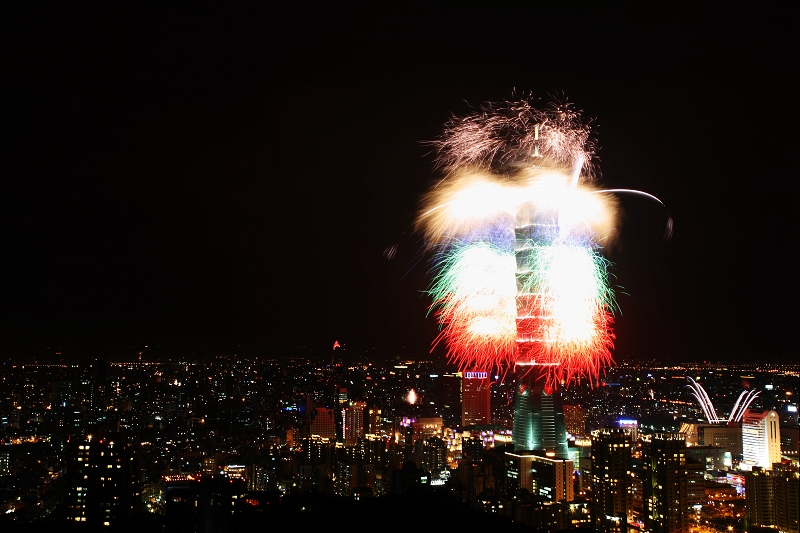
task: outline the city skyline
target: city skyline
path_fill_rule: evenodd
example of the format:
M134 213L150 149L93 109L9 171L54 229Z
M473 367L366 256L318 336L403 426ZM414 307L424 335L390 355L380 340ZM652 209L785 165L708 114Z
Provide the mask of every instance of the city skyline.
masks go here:
M752 525L790 524L788 531L796 531L798 438L797 409L799 364L617 365L596 388L582 382L563 392L567 440L561 454L535 442L517 445L515 376L495 377L488 394L492 421L476 416L475 383L485 377L480 372L457 374L442 360L379 359L372 350L323 352L295 349L265 357L220 352L213 358L156 361L153 357L115 362L94 359L58 364L2 361L0 375L0 522L12 530L75 527L142 530L145 524L168 531L221 530L240 524L282 521L296 526L305 520L301 505L328 508L386 509L383 517L427 508L419 502L442 498L430 517L441 520L468 512L498 527L509 522L555 531L592 523L602 531L665 530L708 533L749 530ZM721 416L733 411L742 387L759 391L741 422L710 422L691 382L701 383ZM544 403L538 415L546 419Z
M443 9L402 13L377 25L372 12L235 11L86 9L64 6L45 14L23 7L9 8L4 35L12 50L9 142L5 144L2 244L10 270L0 296L0 353L14 355L48 346L220 343L311 345L404 346L424 354L438 333L425 296L430 266L419 236L409 231L420 194L439 178L428 147L451 114L464 114L471 105L511 98L514 93L569 100L591 120L600 151L600 186L643 189L663 199L675 223L672 241L659 238L664 213L629 199L623 201L619 246L609 251L618 302L615 359L709 360L788 357L793 351L788 314L791 263L786 254L788 198L768 186L782 176L789 139L781 134L788 76L781 60L787 49L777 13L746 14L701 7L690 14L663 13L656 21L625 10L594 7L574 15L548 5L514 14L486 9L486 17Z

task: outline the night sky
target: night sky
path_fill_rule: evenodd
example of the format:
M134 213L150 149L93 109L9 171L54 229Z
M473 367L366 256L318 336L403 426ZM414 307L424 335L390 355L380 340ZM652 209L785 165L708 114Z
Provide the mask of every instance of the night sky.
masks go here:
M671 4L635 5L632 9L566 6L561 3L410 8L407 4L370 4L370 8L318 7L307 3L257 10L197 2L182 6L18 5L3 6L4 87L0 240L4 273L0 287L0 355L13 355L33 346L67 344L100 346L193 342L303 345L406 346L425 354L438 329L427 314L430 259L410 227L420 194L437 178L429 146L451 114L464 115L471 105L526 95L569 100L594 122L601 186L640 189L660 197L675 220L672 240L659 239L665 214L650 202L624 198L619 245L608 251L617 288L617 359L655 359L662 361L789 358L797 354L793 338L796 292L793 181L796 132L790 15L754 4L739 12L728 2L680 9ZM398 254L389 261L383 252L394 245Z

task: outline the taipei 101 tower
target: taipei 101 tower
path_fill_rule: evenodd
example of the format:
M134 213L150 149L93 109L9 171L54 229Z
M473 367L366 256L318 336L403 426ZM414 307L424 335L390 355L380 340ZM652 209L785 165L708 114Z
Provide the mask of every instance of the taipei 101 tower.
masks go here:
M449 358L463 369L498 369L501 373L512 370L517 384L512 442L515 452L531 451L555 459L567 459L566 433L560 389L581 376L593 382L611 361L614 296L608 284L607 261L600 253L615 233L615 205L611 193L623 192L596 189L583 182L591 181L594 149L588 125L569 104L554 104L543 110L534 109L531 98L518 101L485 105L466 117L452 119L436 144L439 154L438 163L447 173L424 198L417 223L435 257L434 279L429 291L441 331L435 342L446 342Z
M526 451L536 451L548 456L563 459L568 459L567 440L559 383L548 382L548 374L557 369L558 362L539 363L531 356L547 341L548 311L548 295L538 292L528 281L532 275L539 276L542 272L531 272L531 266L538 263L530 256L558 238L557 213L518 209L518 225L515 231L515 254L517 266L517 345L519 357L515 364L516 390L512 440L515 452ZM520 223L519 218L533 218Z

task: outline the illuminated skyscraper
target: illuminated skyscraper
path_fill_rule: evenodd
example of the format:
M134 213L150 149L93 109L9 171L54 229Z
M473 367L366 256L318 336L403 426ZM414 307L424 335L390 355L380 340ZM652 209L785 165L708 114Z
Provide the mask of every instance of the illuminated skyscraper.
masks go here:
M512 440L515 452L530 450L539 452L543 455L556 457L562 459L568 459L568 454L566 432L560 394L556 391L546 392L544 381L535 370L525 371L531 367L518 366L517 387L515 402L514 422L512 434Z
M605 428L591 432L592 448L592 480L594 496L594 505L592 515L593 526L599 531L606 533L623 533L628 531L628 524L632 518L632 440L630 431L620 428Z
M781 459L780 440L780 429L778 413L774 411L753 411L749 409L745 411L742 423L742 458L741 469L748 470L756 466L766 469L771 469L774 463L779 463Z
M585 425L586 419L586 411L579 405L563 405L564 418L566 431L571 435L576 436L584 436L586 433Z
M366 407L366 402L350 402L348 407L342 410L343 420L343 439L345 446L354 446L358 444L360 438L364 437L364 414Z
M689 533L689 502L685 480L686 451L685 436L679 433L656 433L651 435L649 441L645 441L643 448L642 461L643 496L644 500L643 519L645 527L650 533Z
M491 424L491 382L489 374L483 371L471 371L463 373L462 386L462 426L481 425Z

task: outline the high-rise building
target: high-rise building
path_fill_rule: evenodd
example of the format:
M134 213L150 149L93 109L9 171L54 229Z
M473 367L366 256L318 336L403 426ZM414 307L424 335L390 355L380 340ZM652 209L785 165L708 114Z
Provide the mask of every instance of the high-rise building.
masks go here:
M686 451L685 436L680 433L654 433L644 443L642 457L643 501L643 519L645 527L650 533L689 533L689 504L685 478Z
M251 468L251 473L247 480L247 487L248 491L262 491L275 490L276 484L276 474L274 470L259 464L253 464Z
M586 411L579 405L565 405L562 406L564 416L565 428L568 433L574 436L584 436L586 433L585 422L586 424Z
M779 531L790 533L800 533L800 472L797 466L775 464L773 472L773 488L776 518L776 525Z
M368 410L368 428L367 433L375 435L380 435L383 431L382 426L381 413L381 409L373 407Z
M470 371L463 373L462 382L462 426L481 425L491 424L491 381L488 372L482 371Z
M510 490L526 489L530 494L550 502L574 501L574 486L573 479L574 465L573 461L542 456L529 452L519 453L515 451L505 453L507 482Z
M605 428L591 432L592 449L592 480L594 499L593 503L592 522L595 529L604 533L623 533L628 531L628 524L633 521L632 512L633 508L632 499L632 437L630 432L622 428Z
M447 469L446 454L447 451L445 442L439 437L431 437L426 440L418 440L415 447L415 456L419 468L425 472L438 473Z
M462 374L458 372L456 373L446 373L441 375L436 381L436 390L437 404L441 403L444 422L447 427L454 427L463 422L462 417Z
M112 530L121 524L136 511L139 498L139 487L137 481L137 464L134 447L123 440L119 435L99 439L88 435L81 438L75 438L68 443L66 453L66 468L65 491L66 517L68 522L81 524L91 528Z
M539 244L548 246L560 237L559 217L557 211L541 210L531 210L518 220L514 231L515 251L517 266L516 280L517 290L517 340L518 359L515 364L516 384L515 406L512 436L514 451L535 450L545 456L568 459L566 432L560 392L549 377L559 362L541 362L538 355L544 346L551 340L547 332L551 314L548 309L549 295L530 283L530 265L535 264L534 258Z
M772 410L766 411L756 411L747 409L742 420L742 461L739 467L743 470L749 470L756 466L766 469L771 469L774 463L779 463L781 459L780 438L780 427L778 413Z
M343 408L347 406L349 400L348 397L348 388L337 387L335 394L336 399L336 403L339 408Z
M796 467L779 464L774 464L774 469L770 470L756 466L744 473L746 490L746 527L765 527L776 528L779 532L798 533L800 525L800 473Z
M560 392L546 390L544 377L540 375L536 366L527 366L517 365L517 388L515 402L514 423L512 433L512 440L515 452L531 450L545 456L568 459L568 452L565 425Z
M310 421L310 426L309 431L311 436L315 435L325 439L336 440L336 434L335 411L324 407L317 407Z
M465 462L478 462L482 458L484 446L483 440L478 436L470 436L468 437L462 437L462 456Z
M366 407L366 402L354 402L350 401L348 406L342 410L343 424L343 439L345 446L355 446L364 435L364 414Z
M746 502L746 523L748 527L752 526L767 527L773 526L775 522L775 517L774 498L772 472L761 467L757 466L744 474L746 490L745 492Z

